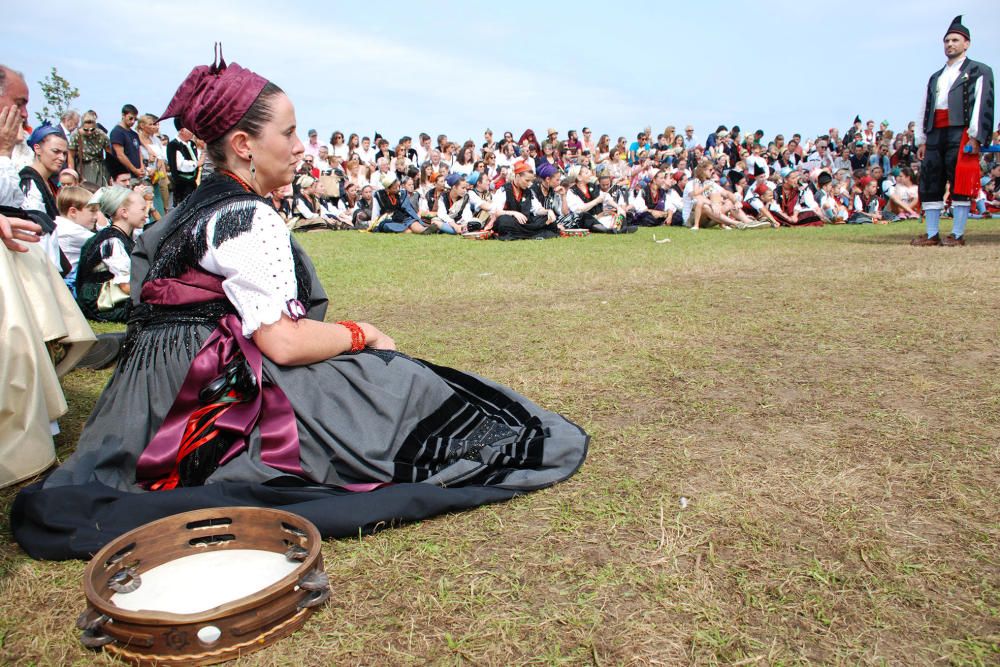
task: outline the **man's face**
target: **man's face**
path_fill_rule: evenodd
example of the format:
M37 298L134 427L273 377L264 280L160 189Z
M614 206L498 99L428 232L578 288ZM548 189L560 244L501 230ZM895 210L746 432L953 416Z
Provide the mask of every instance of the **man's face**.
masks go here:
M28 117L27 106L29 99L29 91L25 81L19 76L7 69L6 74L6 81L3 94L0 98L0 110L12 106L17 108L17 112L22 119L22 123L26 122Z
M685 133L688 138L689 138L693 137L694 129L692 126L689 126L685 128Z
M945 56L949 59L958 58L965 54L970 45L970 41L963 36L956 33L948 33L943 40Z
M312 146L318 143L317 133L310 133L308 137L309 138L309 142Z
M867 129L870 131L874 129L874 121L868 121L867 125Z
M130 186L131 176L132 175L127 172L120 174L113 179L112 185L116 185L128 188Z
M874 166L871 170L871 177L876 180L880 180L883 176L883 172L882 168L878 166Z
M122 114L122 122L121 123L123 127L128 128L132 128L135 123L136 119L136 114L130 112Z

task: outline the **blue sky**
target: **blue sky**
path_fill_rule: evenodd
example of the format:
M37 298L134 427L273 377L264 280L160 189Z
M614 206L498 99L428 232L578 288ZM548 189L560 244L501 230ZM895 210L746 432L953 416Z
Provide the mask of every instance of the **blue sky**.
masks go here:
M918 114L927 77L943 64L941 39L955 12L962 11L974 40L969 55L1000 70L1000 1L970 0L961 4L927 0L823 3L789 1L672 3L662 2L404 2L219 2L183 0L143 3L119 0L91 0L85 3L43 2L5 15L0 31L4 64L24 72L31 86L32 112L44 105L37 82L54 66L82 92L76 107L96 109L105 125L116 123L122 103L134 103L141 112L161 113L181 80L194 65L211 62L213 41L222 41L227 59L259 72L286 89L296 106L302 136L312 126L326 139L334 129L370 135L375 129L394 141L404 134L445 133L454 140L479 139L487 125L496 132L591 127L595 133L633 137L640 127L693 124L701 138L720 124L811 137L830 127L846 128L856 113L899 128Z

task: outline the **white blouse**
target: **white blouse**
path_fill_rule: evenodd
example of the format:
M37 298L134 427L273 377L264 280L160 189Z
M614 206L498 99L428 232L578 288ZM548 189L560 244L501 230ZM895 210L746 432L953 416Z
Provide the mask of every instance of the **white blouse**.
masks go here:
M258 201L250 230L215 246L213 241L215 234L216 216L209 220L207 230L209 249L199 264L203 269L224 278L222 285L224 292L239 314L242 324L242 334L249 339L260 326L277 322L283 313L290 316L288 302L297 298L297 285L289 233L284 222L274 209Z

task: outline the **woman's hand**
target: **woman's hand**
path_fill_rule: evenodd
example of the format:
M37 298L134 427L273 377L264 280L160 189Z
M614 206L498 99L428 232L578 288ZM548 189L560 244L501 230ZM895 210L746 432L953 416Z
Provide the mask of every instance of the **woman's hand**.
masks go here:
M365 335L366 343L366 347L383 350L391 350L393 351L397 349L394 340L390 337L371 324L366 322L358 322L358 325L362 330Z

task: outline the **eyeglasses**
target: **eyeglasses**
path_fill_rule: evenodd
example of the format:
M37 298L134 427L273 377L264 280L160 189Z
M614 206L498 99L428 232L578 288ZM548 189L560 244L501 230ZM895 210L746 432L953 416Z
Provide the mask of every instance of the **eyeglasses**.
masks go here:
M86 133L92 133L97 128L91 127L86 127L86 126L81 128L82 131Z

